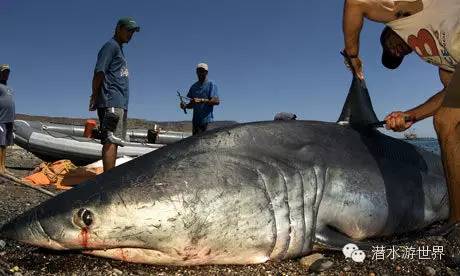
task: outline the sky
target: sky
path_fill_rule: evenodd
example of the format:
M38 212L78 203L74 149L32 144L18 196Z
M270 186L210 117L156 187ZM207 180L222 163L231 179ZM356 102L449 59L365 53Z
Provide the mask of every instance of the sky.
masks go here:
M203 61L209 64L209 78L217 83L221 104L214 109L215 120L234 120L240 122L271 120L278 111L293 112L302 120L336 121L340 113L353 76L345 67L340 52L343 48L342 19L343 1L267 0L185 0L91 1L87 0L71 1L0 0L0 16L2 39L0 47L0 63L9 63L11 67L9 86L15 91L16 113L36 115L89 118L98 116L88 110L92 77L98 51L113 35L117 20L124 16L133 16L142 28L124 48L130 74L130 99L128 117L159 121L179 121L191 119L191 111L186 115L180 110L176 90L185 93L196 80L195 65ZM424 62L413 54L406 58L398 70L387 70L380 63L381 50L379 38L383 25L367 21L361 34L361 46L360 55L363 61L366 80L377 117L382 118L392 111L409 109L422 103L441 89L437 68ZM421 137L435 137L431 117L415 125L413 130Z

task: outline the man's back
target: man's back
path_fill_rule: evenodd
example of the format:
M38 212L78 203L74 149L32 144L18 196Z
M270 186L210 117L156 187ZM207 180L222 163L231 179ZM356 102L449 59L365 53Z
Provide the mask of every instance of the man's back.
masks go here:
M383 23L386 23L400 18L409 16L423 10L423 0L404 0L400 1L388 0L346 0L345 5L346 8L352 8L355 12L359 13L363 12L365 16L371 20Z
M424 10L410 16L398 19L387 23L387 25L393 30L424 60L445 70L453 72L457 63L460 58L460 24L458 18L460 11L460 2L457 0L423 0Z

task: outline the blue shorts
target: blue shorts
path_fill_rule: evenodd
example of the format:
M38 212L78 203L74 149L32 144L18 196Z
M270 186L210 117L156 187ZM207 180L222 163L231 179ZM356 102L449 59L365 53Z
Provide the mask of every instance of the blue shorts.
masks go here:
M7 146L12 145L14 144L13 137L13 123L11 122L9 123L0 123L0 146Z

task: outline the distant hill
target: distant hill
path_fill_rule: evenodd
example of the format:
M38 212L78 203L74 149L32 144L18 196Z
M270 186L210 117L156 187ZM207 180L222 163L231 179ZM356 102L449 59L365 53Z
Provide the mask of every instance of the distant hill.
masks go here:
M132 118L128 118L128 128L133 129L139 128L146 129L151 129L155 124L159 125L162 129L178 131L192 132L192 121L168 121L164 122L156 121L151 121L142 119ZM63 124L74 125L84 125L86 120L91 118L80 118L58 117L53 117L36 115L20 114L16 114L16 119L19 120L40 121L43 122ZM210 129L215 128L238 124L238 122L234 121L216 121L210 124ZM92 118L97 121L97 118Z

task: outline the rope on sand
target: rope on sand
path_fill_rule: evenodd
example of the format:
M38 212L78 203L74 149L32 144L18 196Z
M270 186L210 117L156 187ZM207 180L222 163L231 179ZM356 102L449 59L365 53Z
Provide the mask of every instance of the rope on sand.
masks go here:
M38 187L36 186L23 181L20 179L12 175L8 174L0 174L0 176L4 177L14 182L14 183L24 185L28 187L36 190L49 196L54 197L56 194L53 193L40 187Z

